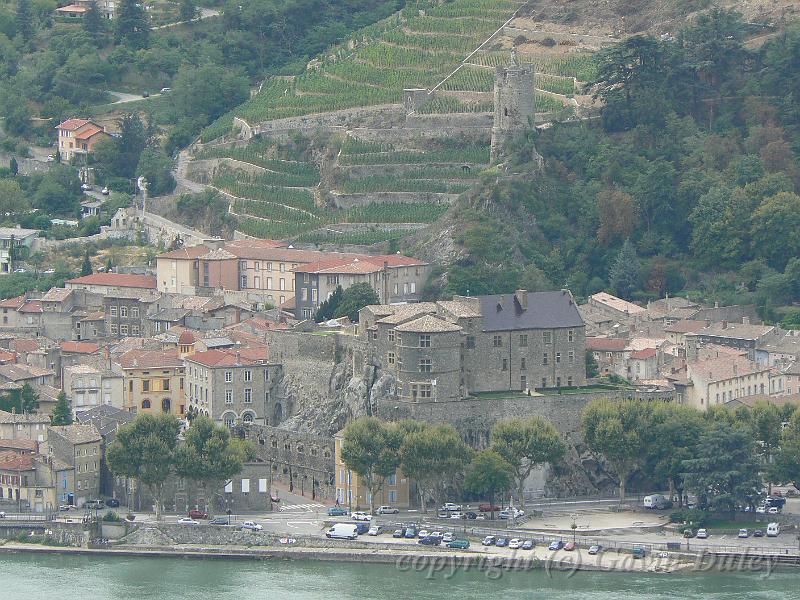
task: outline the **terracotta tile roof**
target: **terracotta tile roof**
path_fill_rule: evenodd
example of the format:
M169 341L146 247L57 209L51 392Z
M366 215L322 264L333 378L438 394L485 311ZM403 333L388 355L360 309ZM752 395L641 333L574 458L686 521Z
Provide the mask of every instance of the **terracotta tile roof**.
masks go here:
M631 353L630 358L633 359L638 359L642 360L652 358L657 355L657 350L654 348L646 348L646 349L635 351Z
M289 247L287 243L282 241L267 239L259 239L249 238L247 239L233 240L226 243L224 247L229 248L256 249L260 248L284 248Z
M57 126L56 129L66 130L73 131L82 127L91 122L84 119L75 118L71 118L64 121Z
M39 349L39 341L35 339L29 338L21 338L13 340L11 344L13 349L19 352L32 352Z
M295 272L315 273L324 274L334 273L339 274L367 274L380 272L383 267L371 262L357 258L351 259L332 259L314 262L299 266L294 269Z
M436 304L431 302L422 302L418 303L397 306L395 311L390 315L380 319L376 322L383 324L396 325L418 317L426 313L431 314L436 314Z
M396 254L382 255L364 255L363 260L369 261L379 266L383 267L384 263L389 267L418 266L426 265L429 263L397 253Z
M89 314L81 320L84 321L101 321L105 319L105 311L97 311Z
M609 307L620 312L627 312L627 314L632 315L645 312L646 309L605 292L599 292L589 297L590 301L594 301L598 303Z
M29 454L23 454L13 451L0 452L0 470L11 471L30 471L34 469L34 464L35 462L33 456Z
M479 307L474 307L466 301L451 300L449 301L437 301L436 305L442 309L456 317L467 318L477 318L482 316Z
M0 377L8 381L17 382L35 378L53 375L54 371L29 365L21 364L8 364L4 365L0 365Z
M134 349L127 352L120 357L120 364L123 369L167 368L183 367L183 361L180 356L177 348L173 348L166 350Z
M84 13L88 12L89 8L87 7L74 4L65 6L56 9L57 12L72 13Z
M34 301L29 301L22 305L18 310L18 312L23 313L42 313L43 311L41 301L37 300L32 300Z
M64 300L71 294L73 290L65 288L52 288L43 295L41 300L49 302L59 302Z
M5 450L23 450L36 453L38 450L39 446L38 441L26 439L0 439L0 449Z
M293 310L296 306L296 299L297 298L293 297L280 304L279 308L285 310Z
M90 126L83 130L76 133L75 138L78 139L88 139L99 133L105 133L102 128L94 124L90 124Z
M76 285L97 285L136 288L156 289L156 277L145 275L130 274L108 273L95 273L89 275L68 280L64 283Z
M20 308L24 304L26 300L24 295L16 297L7 299L0 301L0 308L10 308L16 310Z
M187 362L194 362L209 367L226 367L254 365L260 364L267 360L268 353L266 347L258 348L243 348L239 350L230 349L218 350L210 350L196 353L186 357Z
M618 352L624 351L628 343L628 339L616 338L588 337L586 339L586 349L595 351Z
M768 368L741 356L723 356L721 357L698 361L688 364L688 372L709 381L717 381L726 380L762 372L770 370Z
M178 249L158 255L156 259L162 259L191 260L196 259L209 253L211 249L207 246L201 244L199 245L188 247Z
M0 349L0 364L14 363L17 359L16 353L5 349Z
M735 323L725 322L727 323L716 323L695 332L698 336L720 337L743 340L756 340L760 338L774 330L773 326L758 325Z
M62 352L66 352L82 354L93 354L99 351L100 347L98 343L83 341L64 341L61 345Z
M665 332L674 333L691 333L696 332L706 327L706 322L697 320L686 319L675 322L674 324L663 327Z

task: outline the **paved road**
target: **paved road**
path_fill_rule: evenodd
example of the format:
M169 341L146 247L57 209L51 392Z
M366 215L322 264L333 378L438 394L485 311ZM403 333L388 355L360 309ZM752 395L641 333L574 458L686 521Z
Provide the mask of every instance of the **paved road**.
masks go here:
M195 22L212 17L219 16L220 12L217 10L205 8L200 8L200 13L198 17L189 21L181 21L167 24L159 26L151 27L151 30L157 30L166 29L182 25L191 22Z
M107 90L107 94L108 93L118 98L110 104L122 104L126 103L133 102L145 99L143 95L137 94L133 94L117 91ZM162 94L158 93L154 93L149 96L151 98L159 97Z

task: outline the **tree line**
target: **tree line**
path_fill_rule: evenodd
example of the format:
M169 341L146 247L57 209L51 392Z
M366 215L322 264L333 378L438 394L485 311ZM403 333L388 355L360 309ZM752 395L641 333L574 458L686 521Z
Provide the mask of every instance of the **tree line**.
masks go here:
M224 482L240 472L244 463L253 458L254 450L251 443L231 436L230 429L204 416L196 416L181 440L181 422L174 416L167 414L140 414L130 423L120 428L115 439L107 449L106 458L111 472L115 475L133 479L140 485L146 487L154 500L156 519L161 520L165 482L172 476L181 477L196 483L208 506L212 505L213 497Z

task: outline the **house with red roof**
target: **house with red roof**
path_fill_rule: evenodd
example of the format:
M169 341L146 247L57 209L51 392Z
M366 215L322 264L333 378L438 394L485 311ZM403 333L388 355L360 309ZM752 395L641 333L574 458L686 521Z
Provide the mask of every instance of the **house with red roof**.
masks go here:
M119 289L152 290L156 290L156 278L150 275L146 275L115 273L94 273L92 274L75 278L65 281L65 287L68 289L79 289L105 295L118 291Z
M99 142L110 139L110 135L106 133L104 127L90 120L77 118L70 118L56 126L58 137L58 150L63 161L69 161L78 156L84 157L93 152Z

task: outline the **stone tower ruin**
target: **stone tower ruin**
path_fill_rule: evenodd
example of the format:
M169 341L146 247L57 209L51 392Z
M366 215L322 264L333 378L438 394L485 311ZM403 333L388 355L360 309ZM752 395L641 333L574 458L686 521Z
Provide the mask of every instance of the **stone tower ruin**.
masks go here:
M534 114L534 96L533 69L531 65L517 65L515 61L513 65L497 67L494 88L494 116L491 137L491 162L497 162L504 154L508 141L516 135L533 124Z

